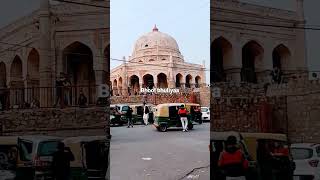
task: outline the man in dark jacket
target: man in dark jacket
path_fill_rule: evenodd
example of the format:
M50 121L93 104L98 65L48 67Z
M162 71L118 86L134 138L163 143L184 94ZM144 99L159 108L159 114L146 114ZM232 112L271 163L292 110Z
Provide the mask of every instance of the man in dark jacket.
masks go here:
M65 147L64 143L60 142L58 145L58 151L53 154L53 156L52 167L54 180L70 180L70 162L73 161L74 161L74 156L70 149Z
M133 111L132 108L129 108L127 112L126 111L126 116L128 123L128 128L130 128L130 126L133 127L132 114Z

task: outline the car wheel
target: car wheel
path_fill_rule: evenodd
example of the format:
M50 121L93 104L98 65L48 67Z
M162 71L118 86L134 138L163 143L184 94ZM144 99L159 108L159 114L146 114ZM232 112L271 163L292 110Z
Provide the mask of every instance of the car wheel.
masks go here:
M165 124L161 124L159 128L161 132L166 132L167 130L167 125Z
M192 130L193 128L193 124L189 124L188 127L189 130Z

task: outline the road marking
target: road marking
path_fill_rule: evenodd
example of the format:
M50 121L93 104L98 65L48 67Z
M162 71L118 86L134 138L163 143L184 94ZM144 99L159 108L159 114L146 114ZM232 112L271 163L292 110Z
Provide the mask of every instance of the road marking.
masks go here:
M149 161L153 158L147 158L143 157L142 160Z

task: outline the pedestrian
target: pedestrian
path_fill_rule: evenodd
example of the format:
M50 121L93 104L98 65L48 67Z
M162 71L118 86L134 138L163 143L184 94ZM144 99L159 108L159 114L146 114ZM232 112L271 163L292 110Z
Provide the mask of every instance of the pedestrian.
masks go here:
M86 107L87 107L87 98L84 94L82 90L80 90L80 94L78 100L79 107L83 108Z
M218 164L219 168L222 170L224 177L237 177L237 179L241 179L245 180L246 172L248 168L249 164L248 160L246 159L244 154L237 145L237 138L234 136L229 136L225 144L226 145L225 150L221 153Z
M59 103L60 107L60 108L64 108L63 90L63 73L60 73L60 79L59 77L56 81L56 97L55 108Z
M178 114L180 117L181 122L183 130L181 131L185 132L189 130L187 128L188 126L188 120L187 115L189 114L187 110L185 109L184 105L181 105L179 111L178 109Z
M70 162L73 161L74 161L74 156L70 149L71 148L65 147L64 143L60 142L58 145L58 151L53 154L52 165L52 169L54 180L70 180Z
M149 109L145 104L144 107L144 112L143 116L144 124L147 125L148 125L149 113Z
M70 77L67 76L67 74L64 74L63 84L64 90L64 95L65 105L71 105L71 84Z
M273 162L274 166L273 167L273 171L275 176L275 180L281 180L283 179L290 180L292 175L292 170L291 163L289 155L289 151L288 147L286 147L280 142L274 142L274 148L271 154L273 158Z
M126 111L126 116L128 123L128 127L126 128L130 128L130 126L133 127L132 114L133 111L132 108L129 108L127 112Z

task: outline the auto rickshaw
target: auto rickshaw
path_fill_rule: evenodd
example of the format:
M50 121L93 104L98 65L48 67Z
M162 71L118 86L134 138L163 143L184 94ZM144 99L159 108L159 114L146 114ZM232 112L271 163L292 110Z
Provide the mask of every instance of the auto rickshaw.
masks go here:
M155 114L154 126L156 127L158 131L164 132L167 131L168 128L173 127L182 127L179 115L178 116L178 111L182 104L183 105L186 107L186 104L182 103L167 103L163 104L160 104L156 106L154 114ZM188 128L189 130L193 129L193 122L190 115L188 115Z
M144 124L143 116L144 114L144 105L142 104L131 104L133 105L128 105L132 108L133 112L132 114L133 118L133 122L134 124L139 123ZM149 110L149 116L148 121L149 123L153 123L153 114L152 109L153 105L151 104L147 104L145 105Z
M293 174L295 167L291 154L287 136L284 134L262 133L241 133L245 143L247 145L249 154L251 158L250 165L251 171L250 175L252 175L247 179L261 179L262 176L266 176L266 174L269 174L274 177L269 177L273 179L279 169L286 167L288 168L288 175L283 179L288 179L288 180L293 178ZM275 148L275 144L282 144L283 148L287 148L288 154L281 157L277 157L271 155L274 148ZM267 168L271 168L270 173L262 173L261 170L266 170ZM282 167L278 167L279 162L285 162L285 165ZM267 153L269 158L270 159L265 159ZM284 178L279 178L282 179Z
M217 180L224 180L224 176L223 176L221 171L218 166L218 162L220 157L221 152L224 150L226 141L229 136L235 136L237 139L237 143L239 147L243 152L245 156L246 159L250 160L251 158L248 152L248 149L241 134L239 132L231 131L227 131L223 132L211 132L210 135L210 143L209 147L210 155L210 170L212 179Z
M48 179L52 178L51 169L52 155L57 149L57 145L61 139L56 137L42 136L0 136L0 178L4 178L1 175L5 173L7 177L3 179L27 180Z
M200 104L192 103L185 103L185 106L186 108L190 113L192 120L192 121L197 122L200 124L202 124L202 120L201 116L202 116L201 108Z
M66 147L69 147L72 153L74 154L75 160L71 162L70 167L71 165L71 174L72 180L102 179L108 178L109 170L109 159L110 161L109 152L110 143L105 136L84 136L82 137L72 137L64 139L63 141Z
M127 123L127 120L125 115L129 107L127 104L112 104L114 105L110 105L110 124L114 125L117 124L121 126Z

